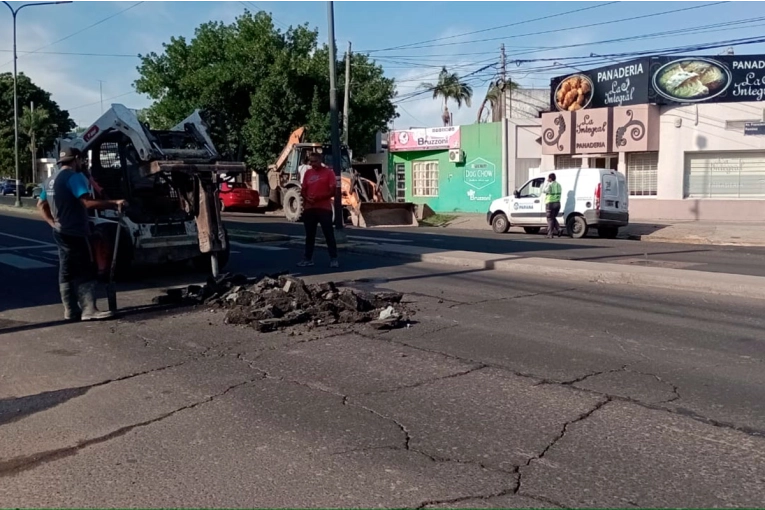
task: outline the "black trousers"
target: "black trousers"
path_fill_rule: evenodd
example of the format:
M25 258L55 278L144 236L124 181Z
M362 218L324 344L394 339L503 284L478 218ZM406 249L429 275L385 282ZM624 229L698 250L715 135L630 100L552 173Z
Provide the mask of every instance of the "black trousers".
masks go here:
M547 231L547 235L550 236L560 231L560 226L557 219L561 208L561 202L553 202L546 204Z
M96 280L97 270L88 238L84 236L76 236L66 235L54 230L53 235L55 241L58 247L59 257L59 284Z
M337 246L334 231L333 220L332 222L333 215L332 211L321 209L308 209L303 212L303 220L306 232L305 255L305 260L312 260L315 246L317 227L320 225L326 241L330 257L333 259L337 258Z

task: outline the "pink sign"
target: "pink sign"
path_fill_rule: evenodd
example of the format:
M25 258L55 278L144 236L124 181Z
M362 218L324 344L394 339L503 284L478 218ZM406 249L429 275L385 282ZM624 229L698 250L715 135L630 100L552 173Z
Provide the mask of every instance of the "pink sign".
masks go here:
M660 130L659 111L658 107L654 105L636 105L625 107L613 108L613 149L617 152L643 152L659 150L659 134Z
M448 126L444 127L424 128L396 131L392 132L389 139L389 152L403 151L442 150L460 148L461 137L459 126Z

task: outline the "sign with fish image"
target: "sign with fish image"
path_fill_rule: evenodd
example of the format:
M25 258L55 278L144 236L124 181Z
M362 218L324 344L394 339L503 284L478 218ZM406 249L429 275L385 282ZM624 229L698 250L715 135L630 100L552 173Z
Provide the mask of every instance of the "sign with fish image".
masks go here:
M648 99L659 104L727 103L765 100L765 55L745 55L739 56L723 55L714 57L652 57L651 62L652 81Z
M723 103L757 101L765 101L765 55L721 55L712 57L700 56L656 56L555 78L551 82L551 106L553 111L576 111L582 109L625 106L644 104L673 105L701 103Z

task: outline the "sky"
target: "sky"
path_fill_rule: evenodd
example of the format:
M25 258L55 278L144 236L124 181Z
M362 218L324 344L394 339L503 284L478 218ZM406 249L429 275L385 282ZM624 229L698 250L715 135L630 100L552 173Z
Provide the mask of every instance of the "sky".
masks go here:
M479 106L491 81L497 78L501 44L505 44L508 77L525 87L548 88L550 78L626 59L608 55L660 50L760 36L765 22L765 2L364 2L338 1L334 3L337 55L342 55L350 40L354 51L369 53L397 83L399 116L393 125L397 129L440 125L441 102L424 93L410 98L422 82L434 82L442 65L463 76L475 91L471 107L451 105L455 125L475 122ZM78 125L89 126L101 114L101 97L105 108L116 102L135 109L150 106L151 100L134 92L139 54L164 51L162 45L174 36L192 38L198 25L214 20L231 23L246 10L270 12L278 29L305 23L319 31L321 41L327 41L327 2L112 2L79 0L69 4L26 7L18 15L18 69L51 94L61 108L68 110ZM12 71L11 11L0 5L0 72ZM735 54L765 54L765 43L735 46ZM724 47L683 53L713 55L726 51ZM641 39L612 41L642 35ZM528 63L518 60L548 59ZM10 2L17 8L22 2Z

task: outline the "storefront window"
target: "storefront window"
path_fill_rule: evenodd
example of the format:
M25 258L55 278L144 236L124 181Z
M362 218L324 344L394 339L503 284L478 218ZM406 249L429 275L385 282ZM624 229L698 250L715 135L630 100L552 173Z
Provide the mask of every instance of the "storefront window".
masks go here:
M573 158L569 155L556 155L555 158L555 169L581 168L582 164L581 158Z
M418 197L438 197L438 186L439 174L438 161L420 161L412 163L413 187L413 196Z
M689 198L729 198L758 199L765 198L765 152L712 152L708 153L686 153L684 197Z
M642 153L627 153L627 176L629 192L630 196L656 196L658 185L658 152L646 152Z

